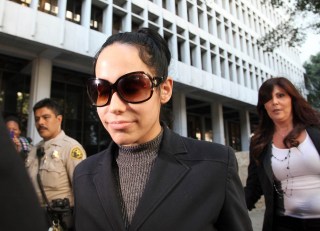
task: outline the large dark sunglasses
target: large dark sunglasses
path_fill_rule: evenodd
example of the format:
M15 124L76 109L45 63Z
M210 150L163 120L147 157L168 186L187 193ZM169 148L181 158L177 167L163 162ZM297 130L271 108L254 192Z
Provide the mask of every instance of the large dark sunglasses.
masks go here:
M153 89L158 86L162 83L163 79L162 77L153 77L143 72L132 72L126 74L122 76L113 84L105 80L97 78L92 78L87 81L87 92L90 99L93 105L97 107L102 107L108 105L114 92L117 92L119 97L124 101L128 103L138 104L146 101L151 98L153 93Z

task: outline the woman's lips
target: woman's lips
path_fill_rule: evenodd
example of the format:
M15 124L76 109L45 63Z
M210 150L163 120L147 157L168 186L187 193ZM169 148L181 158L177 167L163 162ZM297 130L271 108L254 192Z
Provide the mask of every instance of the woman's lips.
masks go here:
M113 129L118 130L122 130L126 128L132 124L132 122L126 121L115 121L111 122L108 122L108 126Z

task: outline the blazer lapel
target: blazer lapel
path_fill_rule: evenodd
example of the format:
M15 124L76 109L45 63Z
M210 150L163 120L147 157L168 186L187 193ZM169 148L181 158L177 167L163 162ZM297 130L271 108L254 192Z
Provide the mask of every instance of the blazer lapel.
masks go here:
M317 150L320 156L320 138L319 140L320 133L318 129L313 127L309 127L306 129L311 139Z
M186 175L190 168L179 161L173 154L178 154L185 153L186 150L180 137L176 136L167 129L165 129L163 141L160 148L158 156L152 170L144 192L140 200L139 204L135 213L129 230L138 230L141 225L151 214L170 192L183 178Z
M120 203L118 193L118 189L116 185L115 177L113 171L113 158L115 150L115 145L113 145L113 148L107 150L97 170L97 174L94 176L93 181L97 191L97 193L100 199L101 204L104 210L108 220L114 231L120 231L125 230L124 222L123 221Z
M271 144L269 144L267 148L267 150L263 158L264 158L263 165L265 169L266 174L271 184L273 184L274 179L273 178L273 173L271 165L271 154L272 156Z

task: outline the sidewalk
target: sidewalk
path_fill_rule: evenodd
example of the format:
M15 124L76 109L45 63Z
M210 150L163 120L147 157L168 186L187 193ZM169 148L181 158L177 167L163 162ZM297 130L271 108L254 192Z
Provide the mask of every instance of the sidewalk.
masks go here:
M252 222L253 230L254 231L260 231L262 230L263 218L265 209L263 208L257 208L250 211L249 210L249 214Z
M253 230L254 231L262 231L263 218L265 209L264 199L263 195L261 198L255 205L256 208L249 212L250 217L252 222ZM249 153L248 151L245 151L241 152L236 152L237 162L238 160L239 172L239 176L242 182L243 186L245 186L246 181L247 177L249 160Z

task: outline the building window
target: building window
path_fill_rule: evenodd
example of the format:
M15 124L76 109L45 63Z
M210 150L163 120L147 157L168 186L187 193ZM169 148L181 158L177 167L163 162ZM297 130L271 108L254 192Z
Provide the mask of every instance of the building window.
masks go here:
M180 0L175 0L175 11L176 15L182 18L183 13L182 12L182 7L183 9L182 5L182 1Z
M40 0L39 3L39 5L38 10L49 14L56 15L57 15L58 11L58 0Z
M112 34L116 34L122 31L122 17L116 14L113 14L112 25Z
M28 6L29 8L31 1L32 0L11 0L9 1L15 2L19 4L24 6Z
M22 135L25 136L27 127L29 108L29 98L30 90L31 74L26 72L26 68L30 65L30 61L0 54L0 109L1 113L4 117L12 115L16 116L20 119L22 132Z
M194 23L195 19L194 21L193 9L194 9L192 4L188 1L187 2L187 12L188 20L189 22L194 24Z
M220 16L218 13L216 17L216 21L217 27L216 25L217 31L217 37L222 40L222 23L220 17Z
M211 64L212 74L218 75L217 74L217 69L219 68L218 65L218 60L216 52L216 48L214 44L210 44L211 58Z
M166 0L162 0L162 6L163 8L168 10L167 1Z
M102 33L102 24L103 10L100 8L92 5L91 12L90 28L94 30L101 31Z
M205 21L204 14L203 10L199 9L198 10L198 23L200 28L204 30L207 30L207 28L205 28Z
M185 40L181 39L180 40L178 36L178 46L177 44L178 50L178 61L185 62L185 56L183 54L184 52Z
M219 49L220 60L220 64L221 76L219 77L226 78L225 60L224 53L223 49Z
M212 16L208 14L208 31L211 35L215 35L214 32L214 27L213 20Z
M196 56L196 45L194 43L190 43L190 65L196 67L197 67Z
M66 15L66 19L70 21L75 23L80 24L81 18L81 13L82 1L80 0L68 0L67 3Z

